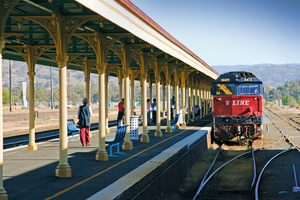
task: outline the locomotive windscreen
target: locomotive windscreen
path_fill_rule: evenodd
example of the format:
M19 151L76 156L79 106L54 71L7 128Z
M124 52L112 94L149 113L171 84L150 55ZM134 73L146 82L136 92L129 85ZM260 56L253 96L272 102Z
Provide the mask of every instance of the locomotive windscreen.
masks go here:
M241 95L255 95L259 94L259 84L256 84L252 83L250 84L240 84L239 87L239 91Z
M215 91L216 95L233 95L235 94L235 90L236 90L235 84L225 83L221 84L215 84Z

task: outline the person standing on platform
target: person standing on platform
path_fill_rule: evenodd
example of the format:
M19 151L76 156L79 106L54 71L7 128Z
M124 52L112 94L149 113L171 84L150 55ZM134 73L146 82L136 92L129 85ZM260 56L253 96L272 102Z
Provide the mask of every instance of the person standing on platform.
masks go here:
M147 124L149 127L150 123L150 112L151 108L150 99L147 99Z
M198 104L196 104L195 107L195 117L200 117L200 109Z
M82 102L84 104L78 108L78 112L77 113L79 121L78 120L78 125L80 129L80 139L83 147L84 145L89 146L90 144L90 138L89 134L91 122L90 123L90 118L92 115L92 111L91 107L87 105L88 101L87 97L86 99L85 97Z
M174 115L175 103L176 103L175 100L175 96L173 96L171 100L171 119L174 119Z
M152 121L155 125L156 123L156 108L157 108L156 104L156 100L154 97L153 102L151 105L152 111Z
M118 112L117 125L118 127L121 126L121 121L124 115L124 99L123 97L121 102L119 102L118 107Z

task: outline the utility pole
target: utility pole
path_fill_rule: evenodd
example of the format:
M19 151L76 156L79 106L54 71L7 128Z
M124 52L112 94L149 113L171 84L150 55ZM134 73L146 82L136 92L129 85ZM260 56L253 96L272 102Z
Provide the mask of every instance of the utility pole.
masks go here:
M53 82L52 71L52 67L50 67L50 85L51 89L50 87L51 95L51 97L50 108L53 109Z
M12 70L11 66L12 68L11 64L11 60L9 60L9 89L10 93L9 91L10 95L10 112L12 112Z

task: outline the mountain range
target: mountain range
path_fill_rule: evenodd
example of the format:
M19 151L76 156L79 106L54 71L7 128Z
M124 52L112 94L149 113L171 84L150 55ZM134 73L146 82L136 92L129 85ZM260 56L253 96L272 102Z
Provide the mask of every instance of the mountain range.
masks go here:
M258 64L254 65L223 65L211 66L221 74L226 72L233 71L246 71L251 72L254 74L266 85L274 88L283 85L287 81L295 81L300 80L300 64ZM11 61L12 73L12 83L13 87L17 87L21 86L22 82L28 82L27 68L27 64L25 62ZM35 85L38 86L50 87L50 67L40 65L36 65L35 72L36 72L35 81ZM68 70L67 73L67 83L75 85L84 83L84 73L80 71ZM8 89L9 81L9 60L3 60L3 69L2 73L3 81L3 87ZM58 86L58 68L52 68L53 84L54 86ZM91 77L91 83L98 83L98 77L95 73ZM110 81L116 82L118 79L110 77Z
M233 71L246 71L251 72L259 78L264 84L265 85L272 87L276 87L281 86L287 81L296 81L300 80L300 64L294 63L296 64L266 64L244 65L224 65L212 66L213 68L221 74L226 72Z

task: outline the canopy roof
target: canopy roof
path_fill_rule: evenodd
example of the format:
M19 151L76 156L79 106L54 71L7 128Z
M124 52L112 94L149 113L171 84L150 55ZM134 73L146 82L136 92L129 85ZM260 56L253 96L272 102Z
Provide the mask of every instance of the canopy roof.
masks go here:
M57 67L56 63L53 59L56 54L55 42L51 35L38 21L44 21L51 29L51 22L47 21L43 18L58 15L71 18L65 29L76 25L81 20L86 20L83 24L76 29L68 46L68 54L73 55L74 59L70 59L68 69L82 70L80 64L82 60L89 60L91 65L96 65L96 56L93 48L82 36L85 34L94 34L99 32L105 35L106 44L115 45L130 45L130 51L136 50L148 53L155 52L156 58L168 58L168 62L175 64L180 68L195 69L211 79L216 79L219 74L191 51L168 33L128 0L76 0L22 0L17 3L10 13L4 28L5 52L2 58L24 61L24 57L12 47L27 44L35 46L47 47L47 49L36 63L44 65ZM121 60L117 53L109 49L106 55L105 62L109 65L121 66ZM132 58L130 65L130 69L135 70L139 70L139 64ZM97 73L96 67L91 73ZM152 73L152 69L148 68L148 73ZM109 75L116 76L115 71Z

